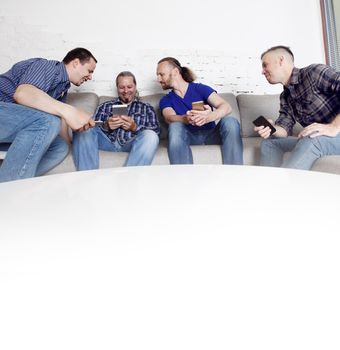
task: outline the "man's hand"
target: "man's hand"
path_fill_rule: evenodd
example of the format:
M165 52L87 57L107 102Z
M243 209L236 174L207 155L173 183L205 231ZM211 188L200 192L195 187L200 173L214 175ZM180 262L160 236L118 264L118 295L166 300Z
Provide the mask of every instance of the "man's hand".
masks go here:
M314 123L306 127L299 133L298 137L300 138L307 137L314 138L320 136L325 136L334 137L338 135L339 131L337 127L335 125L331 124L326 124Z
M204 111L195 110L191 110L187 111L186 116L189 124L197 126L201 126L211 121L210 119L211 109L209 105L204 105Z
M86 124L82 127L76 130L78 132L82 132L88 130L89 128L93 128L95 125L95 123L93 119L90 119L87 124Z
M137 125L133 119L134 118L124 115L120 115L122 122L123 120L122 128L125 130L136 131L137 127Z
M107 119L107 123L110 130L114 130L117 129L123 125L123 121L121 117L122 116L117 115L113 115Z
M255 125L254 130L254 131L258 133L261 138L266 139L270 137L271 135L271 129L267 126L268 127L260 126L256 127ZM274 123L272 119L268 119L269 122L273 125L274 125Z

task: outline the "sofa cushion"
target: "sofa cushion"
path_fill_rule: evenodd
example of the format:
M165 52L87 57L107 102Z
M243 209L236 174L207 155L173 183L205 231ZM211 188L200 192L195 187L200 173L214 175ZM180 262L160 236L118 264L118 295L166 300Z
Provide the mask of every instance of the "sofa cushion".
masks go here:
M280 104L279 95L259 95L239 94L237 98L238 105L241 117L241 128L243 137L251 137L258 136L254 131L254 126L252 122L255 119L259 116L262 115L267 118L271 119L276 120L279 114Z
M75 107L83 110L92 115L93 115L96 110L99 100L98 96L94 93L88 92L84 92L80 93L69 93L67 96L66 103L67 103Z
M232 93L220 93L219 95L229 103L232 109L232 113L229 115L232 116L239 121L240 121L240 114L237 102L236 96Z

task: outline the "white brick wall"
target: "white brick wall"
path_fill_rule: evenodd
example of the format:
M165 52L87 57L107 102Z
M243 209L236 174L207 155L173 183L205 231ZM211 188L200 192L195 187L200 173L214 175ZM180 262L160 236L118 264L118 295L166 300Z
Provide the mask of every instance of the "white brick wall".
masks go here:
M55 4L41 0L32 0L26 3L18 0L2 0L0 11L0 72L6 71L16 61L31 57L43 57L61 60L69 49L80 46L90 49L99 61L93 80L78 88L71 88L76 91L94 91L100 95L110 95L115 92L113 84L114 77L122 70L130 70L136 74L140 94L144 95L161 91L156 79L155 71L157 61L165 56L174 56L184 65L188 66L198 75L198 80L213 87L219 92L276 93L282 90L281 86L270 86L261 74L260 54L268 47L279 44L290 45L295 54L297 66L324 61L319 4L319 0L284 0L237 0L210 0L205 11L199 3L189 0L173 0L167 3L153 0L122 2L111 2L107 0L98 0L90 4L80 0L60 0Z

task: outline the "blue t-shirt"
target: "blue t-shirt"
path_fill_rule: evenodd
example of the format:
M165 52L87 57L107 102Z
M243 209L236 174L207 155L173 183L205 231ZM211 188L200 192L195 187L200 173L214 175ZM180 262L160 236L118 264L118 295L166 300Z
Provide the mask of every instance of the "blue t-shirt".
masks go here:
M210 87L206 85L199 83L189 83L187 91L183 99L173 91L170 92L160 100L160 109L163 110L164 108L171 107L175 111L177 115L185 115L187 111L192 109L192 102L201 101L205 102L203 103L208 105L208 99L211 94L216 91ZM196 130L211 129L216 126L215 122L210 122L202 126L185 125L191 130L196 131Z
M0 101L15 103L13 96L18 86L22 84L30 84L45 92L50 96L61 101L65 101L68 89L70 88L70 83L64 63L53 60L48 60L41 58L33 58L16 63L9 71L0 75Z

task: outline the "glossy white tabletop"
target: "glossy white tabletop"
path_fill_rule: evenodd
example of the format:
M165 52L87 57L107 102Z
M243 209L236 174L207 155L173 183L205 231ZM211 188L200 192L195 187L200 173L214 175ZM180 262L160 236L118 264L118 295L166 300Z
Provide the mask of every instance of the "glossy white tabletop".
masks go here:
M87 172L63 174L0 184L1 212L0 254L0 349L161 349L340 349L340 307L340 258L339 221L340 177L336 175L279 169L241 166L155 166L136 168L118 168Z

